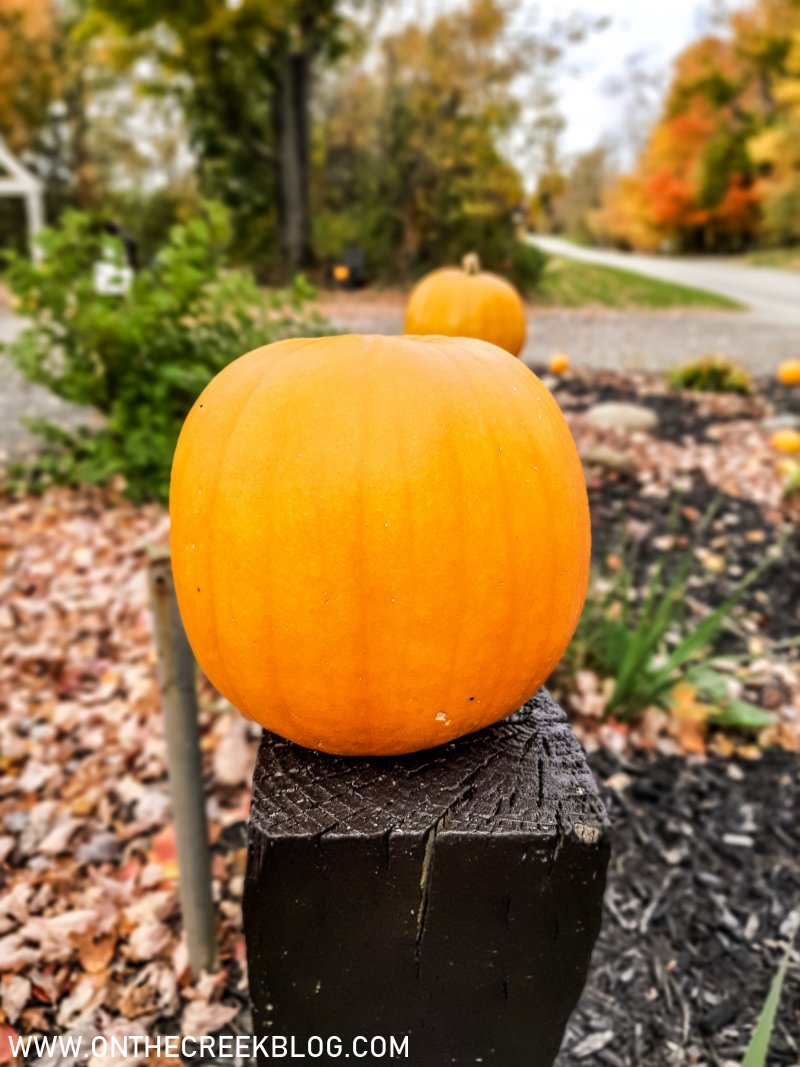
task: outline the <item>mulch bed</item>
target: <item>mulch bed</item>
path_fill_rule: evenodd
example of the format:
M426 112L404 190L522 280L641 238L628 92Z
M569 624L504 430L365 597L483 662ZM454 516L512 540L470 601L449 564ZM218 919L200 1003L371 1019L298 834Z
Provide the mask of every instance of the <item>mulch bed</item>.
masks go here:
M624 1067L739 1066L777 967L794 914L800 909L800 761L791 755L772 751L757 760L624 760L603 751L590 758L610 811L613 844L603 929L595 951L587 988L569 1025L558 1067L582 1063ZM773 1067L795 1067L800 1061L800 956L789 967L768 1063Z
M800 760L790 753L750 746L751 759L649 757L633 750L628 733L605 726L595 736L580 719L575 723L587 741L601 742L590 758L608 804L613 830L613 848L603 928L584 995L566 1036L558 1067L582 1063L650 1067L738 1067L778 965L793 912L800 910ZM622 553L641 589L654 565L696 550L699 558L688 590L693 600L710 608L722 602L773 546L782 545L771 565L743 596L734 626L717 645L716 652L757 654L758 648L800 634L800 536L791 502L784 499L762 421L775 414L800 414L800 392L764 379L753 397L675 394L656 376L577 372L557 382L556 394L583 449L600 442L632 459L629 471L590 470L589 489L596 566ZM800 1065L800 962L795 958L788 975L769 1062L779 1067ZM583 417L594 403L621 401L648 406L659 418L652 435L625 435L588 429ZM747 697L764 706L778 706L788 695L774 678L747 691ZM712 501L715 511L706 531L700 531Z
M800 634L800 531L770 517L758 504L713 487L701 471L694 471L680 492L666 497L644 497L638 478L611 473L589 487L596 561L611 551L619 550L619 535L623 524L639 523L647 535L636 540L626 556L640 585L645 585L648 570L665 555L658 546L670 540L676 558L694 546L710 544L726 565L719 571L704 571L701 565L692 586L692 595L712 608L726 600L748 574L762 564L766 548L786 536L781 552L744 593L741 603L752 624L751 630L778 641ZM698 537L698 525L713 504L714 514L708 532ZM726 642L728 651L743 652L743 634Z
M684 593L690 627L736 592L744 580L760 567L759 576L742 592L711 652L728 658L726 670L741 678L743 698L776 713L781 725L760 735L761 744L780 743L800 753L800 681L797 670L797 648L792 645L800 633L800 499L785 496L781 457L771 447L767 419L792 413L798 406L797 392L771 380L760 382L752 395L673 392L662 376L577 369L559 379L547 379L567 417L585 462L593 531L593 561L598 574L609 583L623 565L632 575L632 597L642 600L647 594L655 567L662 567L667 580L688 558L693 562ZM649 735L648 747L663 753L676 751L672 740L661 746L649 726L643 731L599 723L603 705L584 692L597 690L602 680L566 680L559 674L554 680L560 698L575 715L576 727L586 745L630 750L639 746L643 732ZM658 422L650 433L596 427L589 411L594 405L610 401L632 403L655 412ZM744 734L731 745L728 737L720 740L724 752L750 740ZM675 733L664 715L658 730ZM707 740L720 741L711 729ZM594 720L584 714L590 704ZM685 751L679 737L677 750Z
M593 404L614 401L639 404L650 408L657 414L659 421L654 433L659 439L679 443L689 440L707 440L708 426L743 419L758 420L777 414L800 416L800 389L783 385L772 376L755 380L753 395L725 394L706 394L672 390L663 376L650 374L576 370L554 382L544 366L532 368L553 385L560 404L565 411L577 413L584 412Z

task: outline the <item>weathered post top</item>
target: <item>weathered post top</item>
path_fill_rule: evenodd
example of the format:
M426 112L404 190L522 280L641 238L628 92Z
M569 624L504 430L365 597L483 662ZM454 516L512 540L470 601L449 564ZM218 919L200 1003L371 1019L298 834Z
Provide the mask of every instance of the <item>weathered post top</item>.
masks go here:
M264 733L254 778L244 913L256 1034L288 1036L303 1052L311 1038L337 1038L360 1063L379 1062L381 1045L370 1046L373 1037L400 1044L408 1036L406 1061L416 1067L479 1063L510 1067L549 1067L555 1058L567 1019L582 988L599 925L608 851L606 816L584 754L560 709L544 689L508 720L440 748L402 757L357 759L326 756ZM317 1062L335 1062L324 1054Z

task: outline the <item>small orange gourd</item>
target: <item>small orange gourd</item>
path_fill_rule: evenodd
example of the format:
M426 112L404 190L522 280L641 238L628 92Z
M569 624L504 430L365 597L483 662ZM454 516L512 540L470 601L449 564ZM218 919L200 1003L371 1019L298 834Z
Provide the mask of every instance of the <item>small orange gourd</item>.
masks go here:
M405 753L437 745L501 719L524 702L547 679L571 637L584 601L588 577L590 538L587 498L579 456L566 423L552 395L526 366L494 346L471 339L339 336L283 341L256 350L231 363L203 391L184 424L174 459L170 497L172 562L180 610L192 648L209 679L242 712L276 733L311 748L348 755Z
M431 273L418 282L410 294L405 315L405 333L417 335L439 335L476 338L495 344L516 356L522 349L526 334L526 318L524 304L516 288L507 281L494 273L481 271L478 256L471 254L464 257L463 268L444 268Z
M549 362L548 367L551 374L560 375L567 373L571 366L569 358L565 353L559 352L553 354Z
M777 377L780 382L785 385L800 385L800 360L795 359L782 362L779 366L777 372Z
M770 445L777 451L789 454L794 454L800 452L800 431L789 428L784 428L775 431L770 438Z

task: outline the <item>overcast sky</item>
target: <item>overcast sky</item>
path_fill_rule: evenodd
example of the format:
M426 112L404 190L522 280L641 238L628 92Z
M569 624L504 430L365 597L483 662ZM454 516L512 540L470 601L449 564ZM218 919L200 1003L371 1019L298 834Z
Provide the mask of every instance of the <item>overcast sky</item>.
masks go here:
M644 66L655 73L668 72L672 61L685 45L711 29L712 0L572 0L537 0L543 14L555 17L570 9L610 17L612 23L607 29L594 35L575 51L575 60L581 67L580 72L562 77L560 88L561 107L567 122L563 143L564 151L573 152L592 147L607 134L615 134L623 120L625 96L609 93L609 82L624 78L627 58L636 55L642 57Z
M590 35L586 42L570 50L569 63L571 70L560 77L558 87L559 105L567 124L560 148L568 156L611 140L620 153L619 163L627 166L637 145L619 138L622 132L635 126L643 131L653 119L674 59L684 46L714 28L714 15L746 4L750 0L514 0L515 18L525 23L528 11L539 27L575 12L595 17L606 16L611 20L607 29ZM387 25L409 20L428 21L443 11L460 5L465 0L400 0L399 4L386 6ZM651 89L652 108L650 113L639 112L632 123L628 114L632 93L624 87L630 82L628 65L632 57L638 57L638 67L660 84ZM611 91L614 80L618 91Z

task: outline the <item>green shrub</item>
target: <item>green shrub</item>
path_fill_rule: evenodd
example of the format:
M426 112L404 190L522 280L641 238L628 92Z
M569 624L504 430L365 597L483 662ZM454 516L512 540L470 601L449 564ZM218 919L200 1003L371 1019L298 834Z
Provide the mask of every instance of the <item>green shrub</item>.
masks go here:
M762 209L763 213L762 232L764 243L778 246L792 244L800 241L800 176L795 176L769 189L765 198Z
M733 392L748 396L752 390L752 381L747 371L735 365L723 356L711 355L689 363L670 372L668 378L671 388L707 392Z
M104 216L118 222L136 243L136 251L139 267L145 267L151 263L168 237L172 227L189 221L202 212L202 202L197 194L190 188L178 188L164 187L148 191L134 190L116 193L109 197L107 207L103 211Z
M540 285L542 277L548 262L548 255L535 246L516 240L508 251L506 263L500 262L500 270L525 293L536 290Z
M788 498L793 499L800 499L800 462L792 460L788 460L782 467L782 473L784 478L783 485L783 495Z
M435 269L460 264L465 253L476 252L483 268L498 273L512 281L524 294L538 289L549 257L538 248L515 238L512 225L492 227L476 222L466 223L454 232L437 234L435 241L421 249L417 258L411 264L396 252L403 239L393 218L382 206L366 204L357 208L337 211L323 210L314 217L313 236L315 250L322 260L338 259L348 245L356 245L365 252L369 282L381 284L405 284Z
M182 422L199 392L224 365L248 350L286 336L326 333L322 319L306 310L314 291L299 277L288 290L263 294L249 272L225 269L225 253L229 234L226 214L219 205L209 204L202 215L174 228L151 264L135 275L129 291L123 296L99 295L95 289L93 271L102 251L110 251L122 264L122 243L106 235L84 214L66 212L59 227L41 233L41 265L14 255L6 279L30 325L6 349L26 378L43 385L65 400L95 408L103 417L101 429L71 431L42 422L33 424L45 446L26 475L45 484L50 480L71 483L103 483L116 474L124 477L130 497L137 500L166 497L172 454Z

